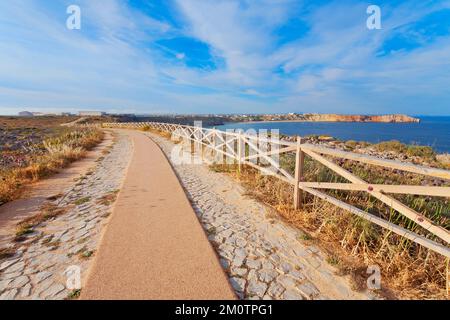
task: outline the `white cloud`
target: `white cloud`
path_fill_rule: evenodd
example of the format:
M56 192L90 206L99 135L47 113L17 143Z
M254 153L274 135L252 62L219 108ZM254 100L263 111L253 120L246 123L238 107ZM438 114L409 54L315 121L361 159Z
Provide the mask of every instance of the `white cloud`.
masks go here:
M161 110L182 112L234 110L238 112L277 111L369 112L376 109L382 112L416 112L433 101L437 105L429 112L438 112L450 97L449 87L450 79L450 39L446 37L433 44L411 52L402 52L381 58L376 58L376 52L393 28L417 20L440 7L448 5L448 1L435 4L413 1L397 5L383 5L383 31L370 31L365 28L365 3L336 1L328 4L302 7L302 2L286 0L239 1L235 0L178 0L175 7L184 26L180 29L147 16L119 0L92 1L81 0L83 26L81 31L69 31L64 27L66 13L51 5L44 5L39 1L16 0L0 3L0 111L31 106L66 108L73 106L124 110ZM213 56L226 62L216 70L191 69L182 62L190 54L185 49L168 51L173 60L165 60L152 46L157 39L186 35L209 44ZM304 37L281 46L276 45L276 29L301 13L310 30Z

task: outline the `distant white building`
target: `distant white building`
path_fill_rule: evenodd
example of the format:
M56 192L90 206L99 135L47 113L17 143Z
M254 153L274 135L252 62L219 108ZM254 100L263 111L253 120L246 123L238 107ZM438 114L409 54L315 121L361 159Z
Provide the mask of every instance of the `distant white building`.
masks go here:
M97 111L80 111L79 114L79 116L102 116L106 114L105 112Z

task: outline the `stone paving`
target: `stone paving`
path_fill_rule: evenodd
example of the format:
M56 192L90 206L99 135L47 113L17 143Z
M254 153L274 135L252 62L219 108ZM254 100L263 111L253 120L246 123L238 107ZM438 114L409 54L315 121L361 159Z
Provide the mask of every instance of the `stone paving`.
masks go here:
M76 292L66 287L67 281L67 268L73 266L80 267L81 275L81 284L83 284L100 238L102 229L108 221L117 191L120 189L132 151L132 144L125 134L120 133L109 153L98 159L96 167L90 172L78 180L72 188L68 190L60 198L48 202L59 208L65 208L66 212L33 228L33 232L25 236L25 240L16 244L17 250L14 256L0 261L0 300L15 299L48 299L55 300L66 299Z
M211 171L206 165L190 164L178 164L172 161L172 165L177 173L204 228L220 259L221 264L227 273L231 284L241 299L375 299L371 292L357 292L352 289L348 278L336 275L337 270L326 262L326 255L316 246L308 244L301 231L282 222L271 209L245 196L243 188L229 176ZM148 133L150 137L156 141L170 159L171 152L174 146L171 142L156 135Z

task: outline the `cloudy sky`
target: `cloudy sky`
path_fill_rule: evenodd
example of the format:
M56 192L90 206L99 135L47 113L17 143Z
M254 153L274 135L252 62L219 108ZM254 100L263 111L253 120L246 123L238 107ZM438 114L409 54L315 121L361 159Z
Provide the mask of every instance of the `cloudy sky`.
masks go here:
M373 1L223 0L1 0L0 5L0 114L12 114L22 110L69 111L88 109L116 112L157 113L229 113L322 112L379 114L384 113L404 113L416 115L450 115L450 0ZM382 15L382 30L370 30L366 27L367 7L372 4L380 5ZM68 30L66 8L73 3L81 8L81 30Z

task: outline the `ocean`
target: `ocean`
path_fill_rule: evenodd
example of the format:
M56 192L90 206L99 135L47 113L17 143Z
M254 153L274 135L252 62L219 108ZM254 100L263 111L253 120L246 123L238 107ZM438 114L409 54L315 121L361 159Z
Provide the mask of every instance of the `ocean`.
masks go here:
M328 135L343 140L348 140L365 141L373 143L392 140L398 140L404 143L430 146L439 153L450 153L450 116L435 117L429 116L419 116L421 123L369 123L347 122L265 122L243 123L228 123L215 127L221 130L225 130L229 128L246 130L251 128L256 130L263 129L279 129L281 134L290 135Z

